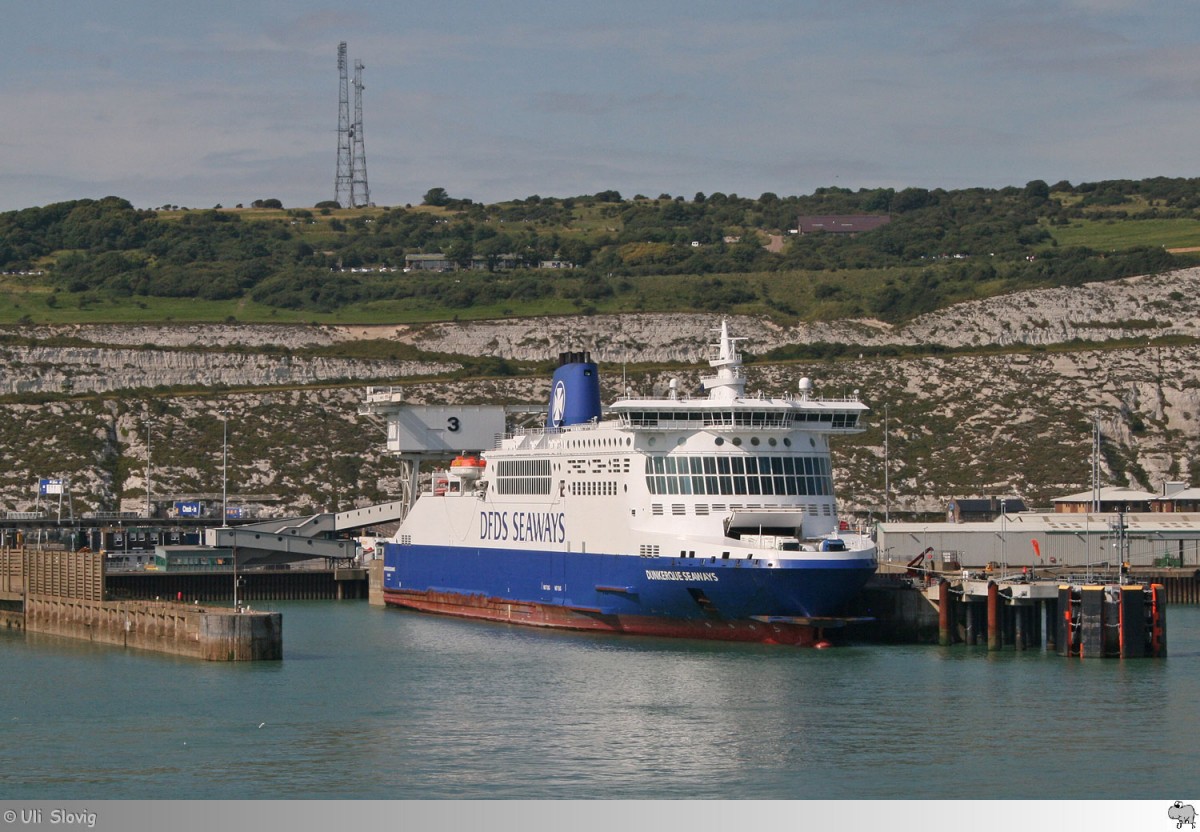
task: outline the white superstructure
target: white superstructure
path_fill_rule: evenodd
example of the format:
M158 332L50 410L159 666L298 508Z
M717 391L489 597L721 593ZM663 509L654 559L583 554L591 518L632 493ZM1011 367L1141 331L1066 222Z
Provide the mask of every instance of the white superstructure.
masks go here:
M481 455L487 464L463 477L448 471L435 474L431 489L417 501L395 539L426 540L446 534L456 543L503 548L525 543L552 550L650 556L723 559L768 556L778 562L821 550L826 558L845 548L858 558L875 553L869 538L839 529L827 437L862 431L858 421L868 408L856 399L814 399L808 379L800 380L798 395L779 398L746 395L741 357L723 322L711 376L702 380L707 396L692 398L678 395L674 383L668 397L622 397L596 417L575 424L511 433ZM570 384L555 383L549 420L561 419Z

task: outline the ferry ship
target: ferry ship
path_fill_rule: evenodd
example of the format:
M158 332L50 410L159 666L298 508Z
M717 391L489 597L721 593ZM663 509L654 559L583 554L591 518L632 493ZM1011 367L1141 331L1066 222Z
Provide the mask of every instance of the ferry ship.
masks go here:
M737 342L722 321L710 375L702 380L705 395L681 396L673 379L666 397L620 397L607 407L602 406L598 369L587 353L563 353L553 377L544 426L501 434L493 447L456 458L447 470L436 471L414 500L393 539L383 543L384 604L420 611L546 627L647 635L821 646L846 619L840 614L877 568L876 549L869 535L852 531L837 516L829 448L830 436L858 432L866 406L855 398L831 400L813 397L810 380L801 378L797 394L776 398L749 394Z

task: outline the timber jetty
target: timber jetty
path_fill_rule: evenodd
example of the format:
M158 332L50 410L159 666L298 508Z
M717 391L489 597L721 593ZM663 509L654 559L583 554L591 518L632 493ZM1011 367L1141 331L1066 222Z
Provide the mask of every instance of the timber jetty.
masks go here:
M967 570L947 574L910 567L903 572L882 570L863 592L857 612L875 621L864 635L881 641L935 642L942 645L986 645L989 651L1011 648L1020 651L1036 649L1077 658L1164 658L1167 654L1167 604L1173 602L1164 583L1122 575L1118 581L1104 582L1093 575L1038 576L1028 572L1009 574Z

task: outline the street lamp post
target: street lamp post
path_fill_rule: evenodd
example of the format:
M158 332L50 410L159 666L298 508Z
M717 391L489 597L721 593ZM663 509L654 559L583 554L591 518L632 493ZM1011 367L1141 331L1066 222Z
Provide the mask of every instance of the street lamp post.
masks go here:
M228 441L228 410L221 410L223 425L222 468L222 528L227 527L227 461L228 455L227 451Z
M222 529L228 528L227 494L228 431L228 409L223 409L221 413L223 424L222 469ZM233 605L235 612L239 610L237 565L236 558L236 545L231 542L231 549L233 573Z
M151 484L151 423L148 419L146 424L147 436L147 452L146 475L146 516L148 519L152 517Z
M889 435L888 424L888 403L885 401L884 432L884 483L885 515L885 522L890 522L890 470L888 440Z
M1000 505L1001 513L1001 546L1002 576L1007 578L1007 571L1008 567L1007 558L1007 548L1006 525L1007 518L1006 511L1006 499L1001 499Z

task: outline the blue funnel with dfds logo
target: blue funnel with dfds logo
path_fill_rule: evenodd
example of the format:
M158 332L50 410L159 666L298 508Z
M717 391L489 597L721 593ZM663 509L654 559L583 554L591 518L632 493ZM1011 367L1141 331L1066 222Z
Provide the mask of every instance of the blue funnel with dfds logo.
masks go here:
M588 422L601 416L600 390L597 365L591 361L588 352L566 352L560 354L560 365L553 374L547 423L551 427L560 427Z

